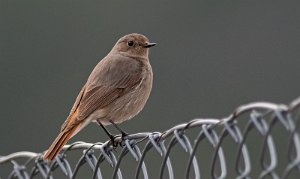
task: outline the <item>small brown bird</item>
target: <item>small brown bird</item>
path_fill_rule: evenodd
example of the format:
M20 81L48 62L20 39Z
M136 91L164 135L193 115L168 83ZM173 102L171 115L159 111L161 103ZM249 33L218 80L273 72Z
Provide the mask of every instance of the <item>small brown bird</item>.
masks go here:
M62 125L60 133L44 155L44 159L52 160L56 157L68 140L81 130L91 122L96 122L103 127L103 125L116 124L130 119L139 113L143 108L150 94L152 87L153 75L148 56L150 47L157 45L154 43L150 43L146 36L134 33L133 34L129 34L119 39L108 55L99 62L94 69L79 94L66 120Z

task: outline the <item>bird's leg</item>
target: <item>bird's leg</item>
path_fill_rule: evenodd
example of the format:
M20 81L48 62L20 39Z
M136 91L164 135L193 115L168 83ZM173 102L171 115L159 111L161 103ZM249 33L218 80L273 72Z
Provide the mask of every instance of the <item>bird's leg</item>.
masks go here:
M118 124L116 124L111 120L108 121L120 132L122 136L121 135L122 139L130 133L128 133L126 132L119 127L116 125Z
M105 128L101 122L97 120L97 124L101 126L101 127L105 132L108 136L112 142L114 147L115 145L115 137Z

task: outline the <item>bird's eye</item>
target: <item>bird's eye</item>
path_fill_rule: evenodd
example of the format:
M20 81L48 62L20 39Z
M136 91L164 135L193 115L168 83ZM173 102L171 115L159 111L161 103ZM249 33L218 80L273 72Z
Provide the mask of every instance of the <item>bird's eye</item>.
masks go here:
M128 46L133 46L134 44L134 42L133 41L129 41L127 42Z

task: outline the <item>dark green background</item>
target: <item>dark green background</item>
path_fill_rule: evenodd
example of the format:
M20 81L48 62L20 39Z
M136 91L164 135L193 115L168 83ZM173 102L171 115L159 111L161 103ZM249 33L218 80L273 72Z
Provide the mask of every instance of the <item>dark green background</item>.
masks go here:
M89 0L50 1L30 0L0 0L0 118L0 156L22 150L38 152L45 150L56 136L82 86L93 68L110 50L118 38L126 34L134 32L142 33L158 45L151 49L150 56L154 72L154 87L149 100L143 112L132 120L122 124L122 128L131 133L146 131L163 131L179 123L185 122L197 117L222 117L227 115L238 105L254 101L269 101L279 103L288 103L300 94L299 76L300 62L300 20L299 1L266 0L232 1L203 0L195 1L117 1L105 2ZM81 140L90 142L103 141L108 139L97 125L91 124L71 141Z

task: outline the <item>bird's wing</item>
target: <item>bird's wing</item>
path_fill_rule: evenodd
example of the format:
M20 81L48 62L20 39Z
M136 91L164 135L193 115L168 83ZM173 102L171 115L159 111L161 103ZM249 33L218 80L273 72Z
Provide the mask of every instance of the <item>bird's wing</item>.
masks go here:
M127 93L137 85L139 84L142 79L142 63L136 60L130 58L124 57L122 58L117 58L103 59L95 68L91 74L86 84L83 88L78 96L69 116L62 126L61 130L69 128L71 129L74 126L80 123L96 110L100 109L105 107L117 99L121 96ZM72 117L75 113L78 117Z

